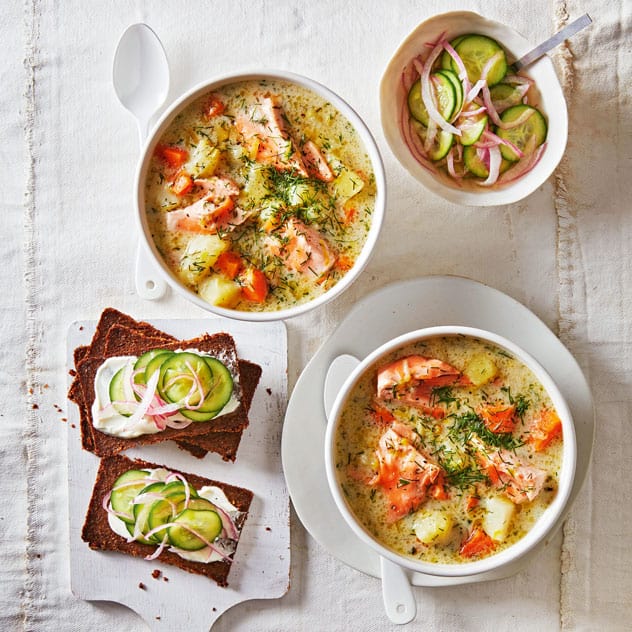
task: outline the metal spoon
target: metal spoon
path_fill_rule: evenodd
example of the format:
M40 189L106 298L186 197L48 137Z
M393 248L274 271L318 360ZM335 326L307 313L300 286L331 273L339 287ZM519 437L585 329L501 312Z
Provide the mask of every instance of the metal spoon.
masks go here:
M516 72L531 64L541 57L547 52L558 46L564 41L568 39L593 22L588 14L584 14L579 18L568 24L557 33L537 46L531 51L512 64L513 68Z
M122 105L133 114L137 121L140 145L144 146L151 120L167 98L169 87L169 65L163 46L155 32L144 23L136 23L127 28L120 38L116 51L113 64L113 82L115 91ZM136 290L141 297L151 301L161 298L167 290L167 286L143 247L139 242L136 259Z

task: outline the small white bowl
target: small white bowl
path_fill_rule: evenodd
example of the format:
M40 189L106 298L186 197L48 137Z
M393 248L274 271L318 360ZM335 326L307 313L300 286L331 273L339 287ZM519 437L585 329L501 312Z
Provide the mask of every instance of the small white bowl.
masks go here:
M477 190L461 187L448 176L442 177L427 170L413 157L402 136L399 125L403 105L407 97L401 81L403 68L415 57L427 50L425 44L434 41L444 32L449 41L460 34L475 33L486 35L498 41L515 61L535 47L521 35L509 27L471 12L452 12L435 16L417 26L396 51L388 65L382 79L380 93L382 125L387 142L400 163L419 181L434 193L449 201L464 205L490 206L514 203L528 196L547 180L560 162L566 147L568 128L568 117L565 99L551 60L545 56L525 69L525 73L534 80L541 98L538 105L548 120L547 146L538 164L528 173L515 181L496 188L481 187Z
M357 536L378 554L400 566L423 574L445 577L464 577L497 570L509 566L533 549L550 533L567 507L574 480L577 449L573 419L564 398L553 380L546 371L532 356L512 342L496 334L476 328L457 326L440 326L418 330L405 334L383 344L359 363L343 384L333 405L329 418L325 439L325 463L329 487L335 502L344 519ZM558 491L554 500L525 536L514 544L498 553L480 560L458 564L445 564L420 561L398 554L380 543L356 518L346 500L336 473L335 458L335 441L343 408L350 393L365 373L388 354L416 342L442 336L459 336L470 337L489 342L507 351L529 368L547 391L562 422L564 443Z
M303 314L332 300L350 286L366 266L372 253L380 232L386 207L386 184L384 168L380 154L374 139L368 128L357 113L339 96L326 87L306 77L281 70L265 70L221 75L194 87L173 103L161 117L143 149L136 173L135 181L136 197L136 215L142 240L151 259L168 284L191 302L204 309L225 317L258 322L282 320ZM348 119L358 134L370 159L374 174L377 194L367 239L354 265L341 280L325 293L306 303L282 310L262 312L250 312L220 307L208 303L184 285L164 262L152 238L145 211L145 182L154 150L163 134L175 117L198 98L225 85L243 81L264 79L281 80L290 82L312 91L328 101Z

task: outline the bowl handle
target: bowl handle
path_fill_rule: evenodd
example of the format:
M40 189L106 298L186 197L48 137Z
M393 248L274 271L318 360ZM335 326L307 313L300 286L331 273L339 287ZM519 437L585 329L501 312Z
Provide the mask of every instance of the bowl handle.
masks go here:
M325 378L323 395L324 397L324 406L327 419L329 419L330 413L336 398L344 382L360 362L356 357L348 354L343 354L335 358L330 365Z
M166 294L168 287L155 265L150 260L141 243L139 242L137 247L135 277L135 284L138 295L145 300L157 300L161 298Z
M396 624L405 624L413 620L416 615L416 601L406 572L404 568L385 558L381 557L382 596L386 613L389 619Z

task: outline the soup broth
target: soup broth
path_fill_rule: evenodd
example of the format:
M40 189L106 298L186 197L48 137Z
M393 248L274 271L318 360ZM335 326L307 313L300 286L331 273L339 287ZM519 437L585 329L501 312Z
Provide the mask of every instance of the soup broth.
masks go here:
M345 401L335 441L335 467L346 501L360 523L381 543L401 555L426 562L456 564L487 557L515 544L532 528L556 496L562 463L562 426L548 394L528 367L501 348L484 341L464 336L445 336L414 343L391 354L365 372Z
M196 100L176 116L159 141L146 178L146 212L153 240L167 265L184 285L214 305L245 311L276 311L308 302L334 286L354 264L366 240L375 203L376 189L371 163L355 127L329 102L304 87L282 80L250 81L228 84Z

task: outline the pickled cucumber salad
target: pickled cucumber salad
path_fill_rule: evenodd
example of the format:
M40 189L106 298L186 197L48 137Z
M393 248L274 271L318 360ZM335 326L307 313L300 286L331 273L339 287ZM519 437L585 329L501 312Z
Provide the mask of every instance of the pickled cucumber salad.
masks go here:
M152 159L146 181L146 212L153 239L165 262L182 283L212 305L245 311L276 311L310 301L337 283L354 264L366 240L377 195L371 162L354 127L333 105L309 90L284 80L239 82L225 86L197 100L176 117L161 138Z
M460 564L492 555L519 541L534 525L556 496L562 463L562 424L546 391L527 367L500 348L473 338L451 336L438 338L407 346L370 369L350 393L343 409L335 440L335 466L342 491L355 517L384 545L405 556L432 563Z
M163 431L167 428L182 429L195 422L204 422L236 410L240 404L237 394L238 379L220 359L194 349L171 351L163 349L154 349L139 356L121 356L109 358L98 368L95 378L95 399L92 406L93 426L103 433L124 438L131 438Z
M108 514L108 522L111 529L129 542L138 542L158 547L155 552L147 556L148 560L157 558L165 549L187 560L205 563L226 560L234 553L239 536L236 520L243 514L230 503L221 489L214 486L204 486L198 490L191 486L182 475L161 468L145 470L129 470L118 477L109 493L103 499L102 505Z
M543 114L534 104L536 93L534 83L529 77L512 72L502 45L489 37L477 34L465 34L448 41L442 34L436 42L427 44L430 53L413 59L402 72L402 85L407 97L403 103L400 124L403 137L414 158L430 171L444 176L458 186L476 185L489 187L505 185L525 175L535 167L546 148L547 122Z

